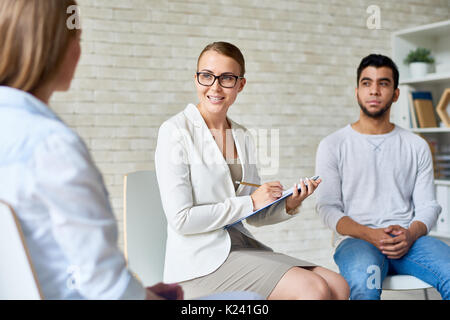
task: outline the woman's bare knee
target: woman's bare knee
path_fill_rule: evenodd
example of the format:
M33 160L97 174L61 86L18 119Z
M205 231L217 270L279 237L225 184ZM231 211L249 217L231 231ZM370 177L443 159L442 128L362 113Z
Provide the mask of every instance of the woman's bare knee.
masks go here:
M350 292L350 289L346 280L340 274L328 269L321 267L316 267L310 270L319 275L326 281L330 289L331 295L331 299L336 300L348 300Z
M303 299L314 300L330 300L331 298L331 291L329 287L327 282L322 277L318 276L313 280L315 282L311 285L312 289L310 292L306 292L301 295L305 296L306 293L306 297Z
M326 300L331 299L331 292L326 280L319 275L305 269L295 267L286 272L274 289L268 299L281 300Z

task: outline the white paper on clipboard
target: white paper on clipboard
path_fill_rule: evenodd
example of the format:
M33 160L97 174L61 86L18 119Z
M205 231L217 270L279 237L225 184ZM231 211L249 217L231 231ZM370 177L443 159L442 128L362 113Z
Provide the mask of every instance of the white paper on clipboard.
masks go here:
M282 196L278 199L270 203L264 207L259 209L240 219L231 224L228 225L224 227L226 229L250 217L267 208L283 200L293 194L294 187L290 188L290 189L283 191ZM320 176L315 176L311 178L309 179L315 181L319 178L319 177ZM301 188L300 189L300 184L297 184L298 191L300 192Z

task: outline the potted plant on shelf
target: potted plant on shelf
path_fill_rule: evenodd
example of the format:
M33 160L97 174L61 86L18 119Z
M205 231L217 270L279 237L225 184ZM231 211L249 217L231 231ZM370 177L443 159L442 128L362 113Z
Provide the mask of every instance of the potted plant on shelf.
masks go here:
M413 78L420 78L425 76L428 72L429 66L434 63L434 59L431 55L431 51L428 49L419 47L415 50L411 50L408 55L405 59L404 62L409 65L410 71L410 76Z

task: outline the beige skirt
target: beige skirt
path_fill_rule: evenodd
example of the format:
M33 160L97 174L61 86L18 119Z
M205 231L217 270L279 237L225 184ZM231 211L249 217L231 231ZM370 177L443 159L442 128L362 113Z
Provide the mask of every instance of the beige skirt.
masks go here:
M225 262L215 271L205 276L186 281L180 283L184 291L184 295L185 299L195 299L202 296L223 292L236 291L252 291L266 298L267 299L277 284L286 272L293 267L315 267L315 264L279 253L275 252L261 243L253 239L249 238L234 228L228 229L231 239L231 250Z

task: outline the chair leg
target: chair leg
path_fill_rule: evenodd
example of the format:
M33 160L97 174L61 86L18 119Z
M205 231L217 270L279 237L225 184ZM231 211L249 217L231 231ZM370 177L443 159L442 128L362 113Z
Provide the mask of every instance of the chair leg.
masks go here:
M424 293L424 296L425 300L429 300L428 292L427 289L423 289Z

